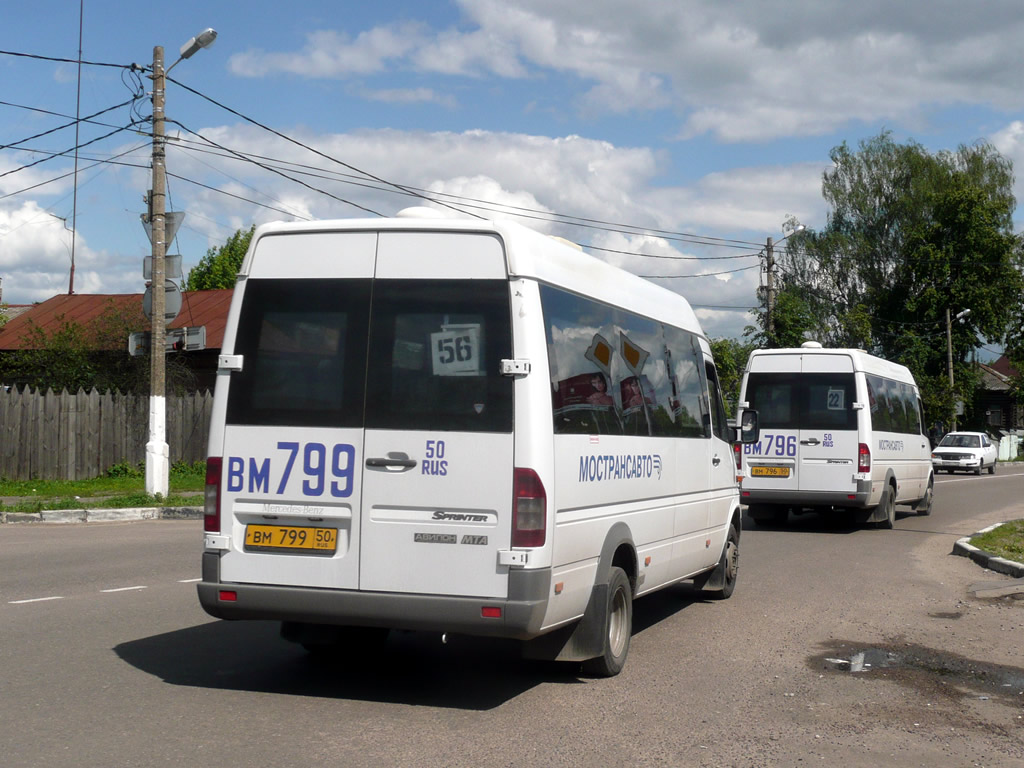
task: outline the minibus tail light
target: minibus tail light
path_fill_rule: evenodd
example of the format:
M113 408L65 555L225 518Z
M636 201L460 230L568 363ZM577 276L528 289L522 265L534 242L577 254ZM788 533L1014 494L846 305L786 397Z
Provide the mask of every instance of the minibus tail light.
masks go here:
M871 472L871 459L870 450L867 444L863 443L860 443L858 449L858 472L862 473Z
M207 462L204 495L204 532L220 532L221 473L222 463L222 457L208 457Z
M544 545L546 540L546 494L540 478L533 469L515 468L514 477L512 533L511 546L516 547L539 547Z
M740 443L734 443L733 447L735 460L735 465L738 474L742 471L742 451Z

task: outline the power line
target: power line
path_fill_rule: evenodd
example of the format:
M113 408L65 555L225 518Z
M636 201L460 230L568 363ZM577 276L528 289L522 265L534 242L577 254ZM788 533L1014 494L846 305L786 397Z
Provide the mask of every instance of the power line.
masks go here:
M761 265L757 264L735 269L716 272L698 274L682 275L637 275L648 279L674 279L697 278L715 276L735 273L752 269L757 268Z
M262 168L303 186L313 191L319 192L336 200L372 214L383 217L383 214L349 200L337 196L313 186L271 167L257 161L250 160L243 158ZM167 120L173 123L192 134L198 136L212 145L233 154L237 154L232 150L217 143L188 128L188 127L176 120Z
M110 63L86 61L79 59L73 59L45 56L4 50L0 50L0 55L6 55L24 58L62 63L68 63L124 69L134 70L143 69L134 63L127 65Z
M179 180L198 186L223 195L230 197L296 218L311 221L308 217L302 216L298 214L238 195L226 191L167 171L167 175Z
M133 121L128 125L114 130L88 141L72 147L61 152L49 153L47 156L36 161L2 173L0 173L0 178L22 171L53 159L56 157L63 156L78 149L83 148L121 132L133 128L137 121Z
M662 239L712 247L727 247L747 250L758 243L643 227L622 223L611 222L530 208L497 203L449 193L430 191L410 185L400 185L408 191L399 193L412 197L422 198L425 193L458 201L464 205L494 212L506 212L520 217L629 235L652 235ZM376 190L393 192L395 190L366 183L365 177L333 172L323 168L236 150L234 154L304 170L295 172L323 179L328 179ZM230 157L201 146L185 146L199 143L181 138L179 148L185 151L210 154L220 157ZM593 249L632 255L659 256L634 252L587 246ZM660 258L677 258L694 260L743 257L682 257L660 256ZM470 203L479 203L482 205L467 205Z
M168 77L166 79L196 95L250 123L315 154L374 180L408 193L412 192L398 184L388 181L331 156L271 128L231 108L172 78ZM436 200L421 194L412 193L421 198L439 204L463 214L481 218L475 214L460 209L442 201Z
M89 170L97 166L106 164L123 166L133 168L149 168L148 164L119 162L117 158L123 157L146 147L144 143L107 158L100 159L84 170ZM0 196L0 200L14 196L63 179L73 175L73 170L10 193ZM32 150L16 148L20 151L48 154L52 156L59 156L61 153L51 152L46 152L42 150Z

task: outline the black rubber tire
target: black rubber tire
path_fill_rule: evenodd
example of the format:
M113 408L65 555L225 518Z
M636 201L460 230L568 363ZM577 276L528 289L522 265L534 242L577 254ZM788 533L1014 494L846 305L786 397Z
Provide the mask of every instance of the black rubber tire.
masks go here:
M880 500L879 507L883 509L885 513L885 517L876 523L877 528L893 530L895 522L895 492L891 485L887 485Z
M979 463L979 466L974 469L974 474L978 476L982 475L982 463Z
M933 480L929 479L925 497L915 506L916 513L920 516L926 516L931 514L934 497L934 487Z
M611 677L620 673L628 655L632 629L632 589L628 578L621 568L614 566L610 569L605 617L604 649L602 655L583 662L583 669L586 674L598 677Z
M989 466L988 471L990 475L994 475L995 474L996 466L997 462L998 464L998 460L994 460L992 464Z
M730 598L734 591L738 576L740 562L739 533L734 525L730 525L729 532L717 569L721 569L724 575L722 589L705 590L705 596L711 599L722 600Z

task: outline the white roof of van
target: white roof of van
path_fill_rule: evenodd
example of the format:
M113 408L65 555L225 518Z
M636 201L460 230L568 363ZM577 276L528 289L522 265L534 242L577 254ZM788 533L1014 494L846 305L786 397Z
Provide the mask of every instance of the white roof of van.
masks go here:
M696 316L686 299L681 295L598 259L559 239L547 236L512 221L459 218L437 218L435 209L414 208L395 218L325 220L308 222L272 222L256 228L250 249L265 235L285 233L371 231L436 231L490 233L498 235L504 243L510 276L531 278L595 298L612 305L630 309L638 314L704 335Z
M913 376L907 367L870 354L861 349L843 348L826 348L808 345L797 348L786 348L755 350L751 353L748 363L748 370L756 370L756 358L763 357L810 355L821 356L846 356L851 360L855 371L861 371L901 381L913 382Z

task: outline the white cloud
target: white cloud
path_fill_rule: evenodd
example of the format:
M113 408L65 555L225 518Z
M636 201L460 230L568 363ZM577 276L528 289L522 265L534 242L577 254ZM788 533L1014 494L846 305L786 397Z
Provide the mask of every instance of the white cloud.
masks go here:
M680 136L709 133L724 141L742 141L798 135L823 135L851 122L926 121L929 108L981 103L1009 110L1024 107L1018 74L1024 64L1024 18L1017 0L990 0L983 11L953 0L893 5L889 0L745 0L710 4L701 0L590 0L583 15L579 3L568 0L459 0L465 23L438 31L413 22L374 27L353 37L330 29L312 34L303 50L293 53L250 52L232 57L232 70L243 75L263 75L279 71L315 77L340 77L400 70L456 76L518 78L556 73L576 76L576 105L589 112L619 113L671 109L678 115Z
M821 221L820 165L741 168L713 174L686 186L659 185L665 159L649 148L624 147L579 136L549 137L475 130L456 133L382 130L326 135L293 128L285 132L329 157L357 160L357 168L343 166L252 126L218 126L201 131L217 144L270 158L286 173L309 184L307 188L249 163L209 154L195 155L172 141L167 161L176 174L213 188L174 184L175 207L186 212L186 231L204 236L203 249L222 244L234 230L276 219L322 219L368 215L342 201L352 200L385 216L423 202L360 174L359 169L424 190L484 216L499 215L472 207L478 199L529 215L520 221L533 228L590 246L594 255L641 275L698 275L746 266L752 269L727 275L665 279L656 282L684 294L695 304L749 306L759 275L757 253L765 233L778 232L784 219L793 214L810 227ZM21 226L22 237L32 230L39 242L18 242L19 263L10 265L5 294L20 284L22 300L40 299L66 289L68 257L60 236L66 235L62 224L33 203L18 210L14 225L36 218L46 225ZM80 239L75 289L105 292L138 292L141 284L138 253L124 258L90 251ZM714 312L707 317L709 334L736 336L747 322L741 312ZM749 238L747 244L700 245L684 233L721 235L725 231ZM553 213L593 220L597 227L581 227L554 220ZM643 234L619 225L624 223L666 232ZM0 218L0 249L12 219ZM186 271L203 252L186 252ZM654 259L634 254L690 257L687 259ZM28 270L48 275L45 279L28 277ZM253 206L253 199L273 209Z
M456 107L456 101L452 96L440 93L430 88L410 88L406 89L392 89L366 90L362 91L362 96L368 100L396 104L434 103L447 107Z
M259 49L233 55L229 60L229 68L234 74L247 77L263 76L277 72L314 77L337 78L355 74L362 75L383 71L391 61L402 59L415 49L424 45L421 26L412 22L378 27L359 34L353 39L342 33L332 30L317 31L309 34L304 48L298 53L268 53Z

